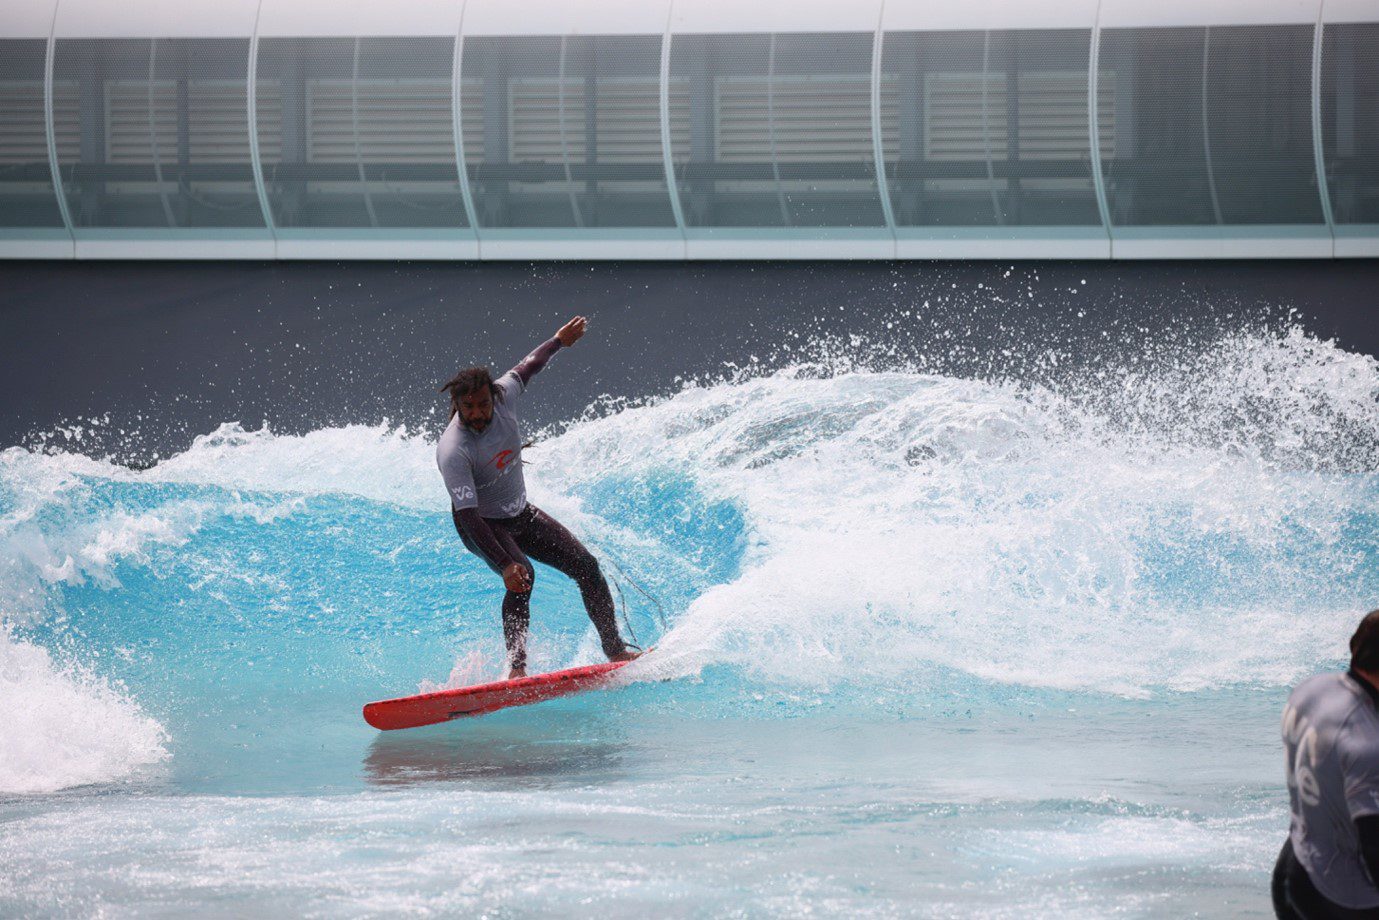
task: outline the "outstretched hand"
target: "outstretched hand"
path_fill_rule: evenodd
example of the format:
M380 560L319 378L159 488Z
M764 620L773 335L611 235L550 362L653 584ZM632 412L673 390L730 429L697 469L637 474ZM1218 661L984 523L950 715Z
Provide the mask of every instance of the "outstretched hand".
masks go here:
M564 325L557 331L556 336L564 347L570 347L583 336L587 327L587 319L582 316L576 316Z

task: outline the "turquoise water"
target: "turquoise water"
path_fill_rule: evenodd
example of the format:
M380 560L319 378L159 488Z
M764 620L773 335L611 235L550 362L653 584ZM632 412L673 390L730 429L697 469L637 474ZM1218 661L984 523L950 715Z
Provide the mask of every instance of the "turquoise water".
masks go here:
M528 452L530 497L588 541L620 588L629 630L658 651L608 690L427 729L380 735L359 718L364 701L497 677L501 669L497 579L462 549L450 523L428 433L346 426L293 437L227 424L146 471L63 451L0 452L0 849L0 916L593 915L1268 916L1267 874L1287 825L1276 717L1290 685L1305 674L1338 666L1353 623L1379 599L1379 367L1287 329L1237 336L1176 365L1104 369L1062 390L833 361L710 383L561 426ZM573 584L542 569L533 602L532 665L546 670L599 660Z

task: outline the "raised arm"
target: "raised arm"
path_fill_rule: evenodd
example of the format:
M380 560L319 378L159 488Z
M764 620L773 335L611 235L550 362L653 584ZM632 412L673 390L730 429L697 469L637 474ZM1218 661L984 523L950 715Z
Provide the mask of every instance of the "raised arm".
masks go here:
M542 370L551 357L562 347L569 347L582 337L587 327L587 319L582 316L577 316L568 322L551 338L542 343L510 370L520 379L524 389L536 374Z
M552 337L541 344L513 367L510 372L516 375L520 380L524 389L530 381L546 364L549 360L562 346L559 339Z

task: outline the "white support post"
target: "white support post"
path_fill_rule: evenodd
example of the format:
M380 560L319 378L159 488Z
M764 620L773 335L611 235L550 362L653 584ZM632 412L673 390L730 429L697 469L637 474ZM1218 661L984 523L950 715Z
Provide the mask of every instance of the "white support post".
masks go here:
M45 129L51 180L64 226L69 235L74 238L73 224L60 172L56 145L54 119L54 90L55 34L57 19L58 4L55 3L52 23L46 46L44 81L44 109Z
M249 138L252 172L261 209L266 228L274 238L276 247L277 233L267 195L260 153L257 116L257 70L259 46L259 32L263 0L260 0L255 18L254 31L249 44L246 81L247 87L247 123Z
M872 50L871 73L871 120L873 140L873 153L877 187L886 227L893 237L897 231L885 168L881 113L881 85L884 33L883 29L885 5L884 0L880 6Z
M1099 114L1099 58L1101 30L1100 25L1101 5L1099 1L1090 37L1088 87L1089 138L1093 180L1099 214L1109 242L1111 235L1111 225L1105 187L1100 147Z
M670 119L669 90L674 0L668 6L666 26L662 38L659 74L659 103L660 129L665 179L675 224L683 238L685 234L685 222L674 165Z
M1320 97L1321 89L1321 70L1323 49L1324 25L1322 14L1324 3L1319 3L1318 17L1314 32L1311 77L1311 116L1317 188L1326 225L1333 238L1333 249L1335 236L1334 218L1325 166Z
M459 29L455 39L452 67L452 119L457 171L465 213L471 230L478 236L479 228L476 209L467 171L462 120L463 114L462 96L463 80L464 13L468 3L462 4Z

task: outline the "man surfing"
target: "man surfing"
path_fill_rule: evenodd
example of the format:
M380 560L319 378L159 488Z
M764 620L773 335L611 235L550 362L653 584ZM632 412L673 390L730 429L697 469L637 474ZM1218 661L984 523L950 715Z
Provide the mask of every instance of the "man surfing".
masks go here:
M625 645L616 626L613 599L596 559L565 527L527 501L521 458L523 446L516 411L517 399L557 351L574 345L587 331L587 318L577 315L495 382L487 366L464 369L440 389L450 395L450 421L438 443L437 462L451 500L453 522L466 547L502 577L506 590L502 603L502 620L510 678L525 677L530 595L536 574L530 559L547 564L575 580L609 661L629 661L641 654Z

